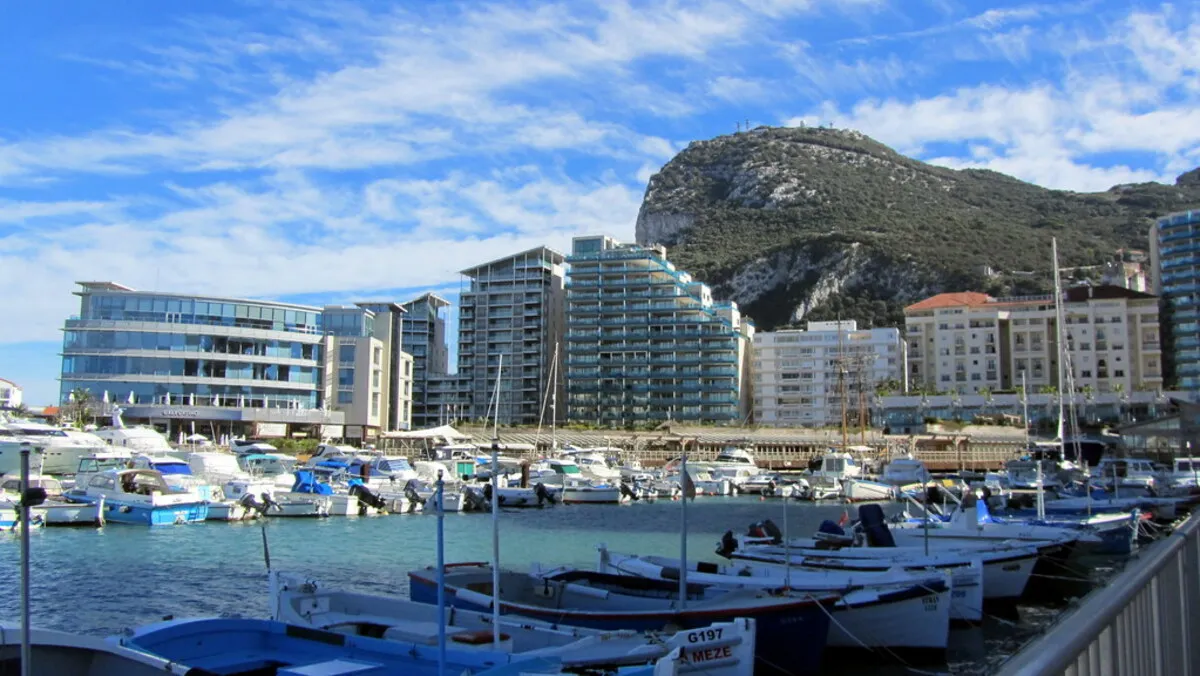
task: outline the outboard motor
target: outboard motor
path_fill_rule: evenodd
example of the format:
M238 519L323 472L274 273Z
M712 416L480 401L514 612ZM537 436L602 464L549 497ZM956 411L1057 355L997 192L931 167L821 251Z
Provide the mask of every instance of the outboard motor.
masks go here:
M405 497L409 502L414 504L422 502L422 500L418 492L419 484L418 480L414 478L407 481L404 487L403 492Z
M738 548L738 543L732 531L726 531L720 541L715 553L720 556L728 558L731 553L735 552Z
M767 537L770 537L774 543L781 543L783 540L783 533L775 523L769 519L762 522L761 526Z
M363 484L356 483L349 488L349 495L357 497L360 505L360 515L364 513L367 507L371 507L381 511L386 511L386 501L377 494L372 492Z
M482 492L472 487L465 490L465 506L468 511L475 511L486 512L490 510L490 503L484 499Z
M622 495L630 497L630 499L635 501L640 499L638 495L627 483L623 482L620 485L620 490Z
M556 501L553 495L548 490L543 483L539 482L534 486L534 491L538 501L538 505L540 506L548 502L548 503L554 505Z
M815 537L817 548L822 549L836 549L842 546L849 546L853 544L854 540L853 536L848 535L845 531L838 523L828 519L821 522Z
M530 464L528 460L522 460L520 467L520 488L529 488L530 470Z
M882 507L876 504L867 504L859 507L859 513L860 527L864 532L869 545L875 547L895 547L895 541L887 526Z
M942 489L936 485L927 486L924 497L926 505L933 505L942 501Z

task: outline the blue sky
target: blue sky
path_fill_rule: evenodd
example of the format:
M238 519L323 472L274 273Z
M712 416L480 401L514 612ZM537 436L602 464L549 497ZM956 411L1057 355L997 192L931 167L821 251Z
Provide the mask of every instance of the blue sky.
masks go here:
M856 128L907 153L948 166L985 166L1057 189L1098 190L1123 181L1168 180L1200 163L1200 12L1195 3L1057 2L1038 4L957 0L782 0L528 3L334 2L307 0L64 2L8 3L0 54L0 231L0 375L25 385L30 404L51 403L57 394L59 327L77 309L74 280L112 279L137 288L333 302L365 298L406 298L427 289L457 290L459 269L543 242L564 249L573 235L603 233L630 239L646 179L689 141L734 132L736 123L787 125L824 123Z

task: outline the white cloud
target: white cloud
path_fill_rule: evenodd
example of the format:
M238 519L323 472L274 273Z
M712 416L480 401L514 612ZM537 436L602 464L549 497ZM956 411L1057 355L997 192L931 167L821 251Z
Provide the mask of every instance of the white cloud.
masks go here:
M1100 42L1084 36L1062 50L1072 59L1062 64L1066 74L1059 83L1048 79L1018 86L991 84L961 87L930 97L867 98L845 107L831 101L786 123L791 124L822 122L858 129L903 151L949 166L990 168L1050 187L1099 191L1117 183L1171 179L1169 172L1187 164L1200 151L1200 99L1192 85L1200 79L1200 59L1195 48L1200 46L1200 12L1182 18L1169 6L1160 14L1133 13ZM1154 153L1159 167L1134 167L1125 162L1093 159L1096 154L1124 152ZM1031 7L1020 13L975 17L977 23L993 25L1042 10ZM1013 44L999 49L1008 60L1019 61L1028 54ZM966 154L944 155L944 150L929 150L946 144L969 146ZM1036 39L1031 29L1023 31L1022 45Z

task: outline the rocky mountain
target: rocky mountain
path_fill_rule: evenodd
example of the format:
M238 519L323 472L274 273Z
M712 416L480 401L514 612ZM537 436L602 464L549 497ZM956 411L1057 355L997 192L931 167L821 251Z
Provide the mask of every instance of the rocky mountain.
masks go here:
M997 295L1043 293L1051 283L1050 239L1057 236L1061 266L1096 265L1112 259L1118 248L1147 249L1148 231L1156 216L1200 205L1200 169L1181 175L1174 186L1155 183L1116 186L1100 194L1049 190L993 171L945 169L908 158L858 132L823 128L762 128L691 144L651 178L636 225L637 242L665 244L677 265L713 285L719 296L736 300L762 329L840 316L879 326L902 324L902 306L937 292L978 289Z

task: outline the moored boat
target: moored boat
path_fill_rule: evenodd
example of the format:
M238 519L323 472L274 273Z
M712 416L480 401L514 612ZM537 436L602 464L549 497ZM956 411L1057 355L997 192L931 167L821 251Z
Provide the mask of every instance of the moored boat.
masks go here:
M143 469L107 470L91 477L85 487L76 489L67 495L67 500L92 504L104 500L104 518L105 522L147 525L163 525L202 522L207 518L208 504L196 494L171 491L160 473L154 470Z
M678 599L679 584L580 570L542 572L536 568L534 574L500 571L499 612L563 624L600 629L661 630L669 625L686 629L699 629L712 622L744 617L756 619L756 659L761 671L780 664L786 673L815 673L819 668L828 633L830 610L841 597L837 594L812 594L799 599L753 590L734 590L715 599L702 599L702 588L689 585L686 599ZM491 611L494 598L475 590L492 590L492 567L482 563L464 563L445 566L444 580L447 605L474 611ZM435 567L409 572L411 599L424 603L435 603L439 579Z

